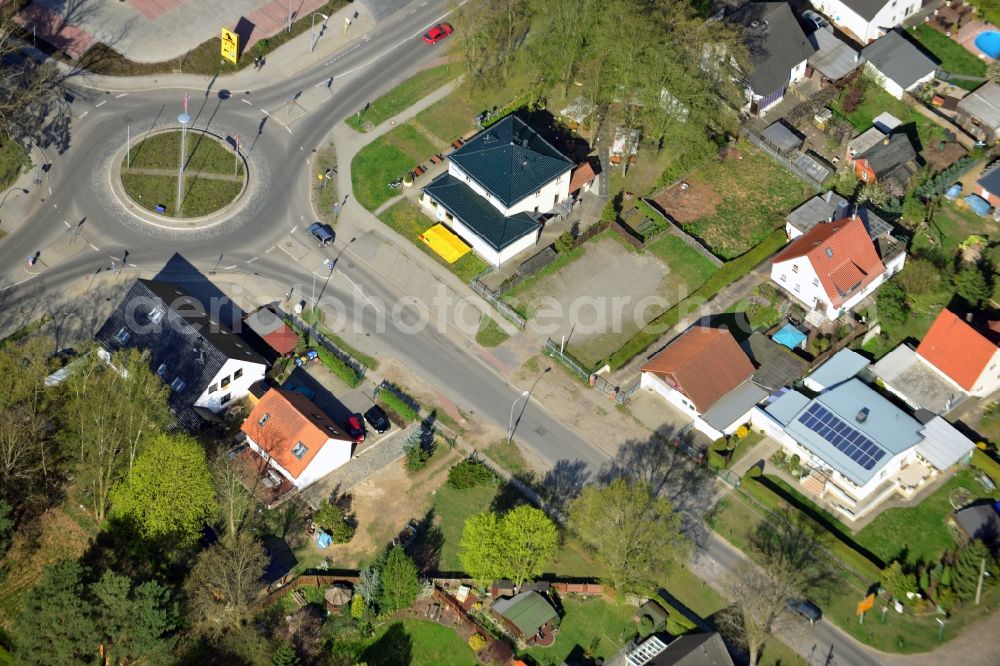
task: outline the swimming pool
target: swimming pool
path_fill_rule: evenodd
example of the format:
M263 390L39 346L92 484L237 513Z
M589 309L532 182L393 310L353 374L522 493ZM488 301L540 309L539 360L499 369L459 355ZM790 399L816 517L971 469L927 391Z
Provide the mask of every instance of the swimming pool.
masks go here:
M975 38L975 45L981 51L992 58L997 59L1000 55L1000 32L994 31L984 31Z

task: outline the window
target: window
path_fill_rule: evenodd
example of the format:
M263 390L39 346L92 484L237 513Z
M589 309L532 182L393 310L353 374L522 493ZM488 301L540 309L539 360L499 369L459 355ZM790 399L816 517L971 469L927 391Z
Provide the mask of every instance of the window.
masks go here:
M131 336L130 332L127 328L123 327L114 335L116 340L122 344L127 343Z
M161 377L165 377L167 373L167 367L165 363L161 364L160 364L156 371L156 374Z
M258 424L259 426L263 426L268 421L270 417L270 413L266 413L259 419Z
M535 196L539 196L541 194L541 190L537 190L539 191L536 191Z
M186 387L186 383L181 379L177 376L170 384L170 388L178 393L183 392Z
M241 368L237 370L236 370L234 374L233 375L233 379L235 380L241 378L243 375L243 369Z
M798 265L797 264L793 264L792 267L792 271L793 273L797 273L799 269Z
M787 281L786 280L786 274L781 274L780 276L780 280L783 282Z
M150 313L149 317L152 323L159 323L162 319L164 315L164 311L159 307L153 309Z
M813 282L813 286L817 286L817 288L820 284L819 280L816 278L814 278L812 284Z
M221 397L220 404L224 405L231 401L231 394L228 393Z
M291 452L296 458L301 460L308 450L308 448L301 442L297 442L295 446L292 448Z
M219 388L218 384L211 384L208 389L209 394L216 392Z
M221 380L220 385L223 388L227 387L230 384L231 380L230 376L227 376Z
M796 293L800 292L800 286L801 285L797 284L794 286L794 290Z

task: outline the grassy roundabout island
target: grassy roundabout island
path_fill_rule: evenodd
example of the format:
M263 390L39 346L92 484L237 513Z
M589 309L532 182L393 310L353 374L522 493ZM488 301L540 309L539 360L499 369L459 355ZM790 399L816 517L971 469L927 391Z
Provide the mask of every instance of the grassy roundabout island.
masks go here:
M183 178L180 174L181 144L181 132L177 130L155 134L133 145L130 156L123 159L121 165L121 183L127 195L137 204L146 209L169 217L188 218L204 216L221 209L236 199L243 190L246 174L242 158L237 158L234 148L209 134L190 129L187 134L186 163Z

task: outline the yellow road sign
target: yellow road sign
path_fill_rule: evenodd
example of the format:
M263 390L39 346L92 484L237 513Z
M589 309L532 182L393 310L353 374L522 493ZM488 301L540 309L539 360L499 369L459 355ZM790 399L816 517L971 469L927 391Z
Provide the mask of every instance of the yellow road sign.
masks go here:
M870 594L863 600L858 604L856 612L857 615L861 615L874 607L875 601L875 594Z
M237 65L238 53L239 36L235 33L225 28L221 28L221 53L222 57Z

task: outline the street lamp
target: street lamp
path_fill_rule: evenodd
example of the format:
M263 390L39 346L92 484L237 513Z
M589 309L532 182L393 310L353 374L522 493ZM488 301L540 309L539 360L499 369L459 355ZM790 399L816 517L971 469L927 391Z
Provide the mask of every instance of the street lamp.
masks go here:
M315 47L319 37L313 38L315 18L318 15L323 18L323 23L321 26L320 36L322 33L323 29L325 29L329 16L316 11L312 16L310 31L310 40L311 42L310 53L314 51Z
M511 407L509 423L508 429L507 444L510 445L514 432L514 411L518 402L522 398L527 398L531 392L528 391L524 391L516 397L513 402Z

